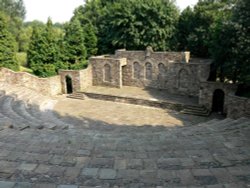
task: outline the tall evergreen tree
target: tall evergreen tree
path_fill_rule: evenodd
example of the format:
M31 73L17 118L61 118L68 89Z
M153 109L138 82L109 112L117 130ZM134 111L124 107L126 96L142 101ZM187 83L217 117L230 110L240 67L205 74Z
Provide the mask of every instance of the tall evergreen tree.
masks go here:
M14 36L17 43L17 47L19 48L19 40L20 32L22 27L23 21L25 17L26 12L23 0L0 0L0 11L1 11L6 14L7 18L8 29L12 34Z
M64 39L65 59L71 66L71 68L75 69L76 68L80 68L87 62L85 62L87 55L86 46L85 48L84 41L85 41L84 37L84 33L80 23L78 19L72 19L69 24L66 28L66 31Z
M43 77L51 76L56 74L56 71L61 67L57 67L58 62L60 57L58 45L58 39L55 34L53 30L53 26L52 22L49 18L48 21L46 25L46 28L42 29L38 27L34 27L33 31L30 44L29 49L27 53L28 63L29 67L33 70L36 75Z
M97 34L97 29L91 22L83 13L83 9L85 9L81 6L77 8L74 13L74 17L71 19L78 19L80 23L83 30L84 36L84 42L87 52L87 58L88 58L93 55L97 54Z
M4 67L9 68L16 71L19 70L19 66L15 55L15 42L13 37L7 28L6 18L4 14L0 12L0 67Z

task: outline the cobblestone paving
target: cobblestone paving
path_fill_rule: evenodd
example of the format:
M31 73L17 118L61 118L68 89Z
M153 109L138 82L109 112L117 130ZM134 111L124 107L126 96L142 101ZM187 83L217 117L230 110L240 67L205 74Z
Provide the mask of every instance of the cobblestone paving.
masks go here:
M77 125L67 130L57 129L26 129L22 130L7 128L1 129L0 134L0 188L51 188L74 188L107 187L120 188L124 187L161 188L165 187L171 188L250 188L250 121L244 118L237 120L226 119L222 120L206 120L209 122L190 125L201 118L189 122L195 116L183 116L182 120L180 115L174 117L188 126L166 126L152 126L148 125L137 126L139 121L133 126L132 119L129 124L125 124L126 120L121 118L122 108L128 109L119 104L121 109L116 111L117 115L110 116L104 121L100 120L107 114L99 112L99 118L89 117L88 120L85 116L82 125ZM136 111L150 110L154 114L155 109L131 107L134 114L131 119L136 116ZM99 107L92 101L93 109L104 108L101 102ZM106 106L107 111L118 105L112 102L113 106ZM79 102L75 99L75 108ZM120 119L122 124L116 124ZM91 101L87 101L90 107ZM140 114L138 118L144 118ZM145 124L142 119L141 125ZM66 101L62 101L67 105Z
M88 118L102 121L108 123L119 125L123 125L142 126L146 125L157 126L180 126L194 124L207 120L208 118L196 116L187 115L174 111L166 109L162 109L128 104L97 100L88 99L86 100L74 100L62 97L58 101L58 102L55 106L55 111L61 115L65 116L69 115L80 119L83 118Z

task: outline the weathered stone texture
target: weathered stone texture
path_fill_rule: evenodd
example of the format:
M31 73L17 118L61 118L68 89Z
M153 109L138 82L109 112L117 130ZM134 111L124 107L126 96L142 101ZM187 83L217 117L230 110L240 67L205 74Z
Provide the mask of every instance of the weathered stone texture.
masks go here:
M239 97L232 94L229 94L228 97L228 103L227 116L231 118L236 119L242 117L250 117L250 100L249 98Z
M213 100L214 91L218 89L222 90L223 91L225 95L224 100L224 112L227 112L228 108L230 105L229 98L229 94L235 93L237 88L237 85L231 84L227 84L219 82L201 82L200 87L199 104L202 105L203 105L208 109L212 110Z
M93 68L93 85L102 86L120 87L125 86L146 87L164 89L170 93L174 93L193 96L198 96L199 90L199 85L200 81L205 81L208 77L210 65L209 61L194 59L188 63L189 59L188 53L176 52L154 52L150 48L145 51L133 51L117 50L114 56L104 57L106 56L95 57L90 59L90 63ZM107 70L107 66L111 67L110 76L110 80L104 78L108 76Z
M0 82L7 84L16 85L22 86L36 91L44 95L55 95L61 93L61 89L60 76L56 76L47 78L39 78L33 75L23 72L15 72L11 70L5 68L1 68L0 71Z
M81 85L80 75L80 71L76 70L60 70L59 73L61 77L62 93L67 93L67 87L66 78L67 76L72 79L72 88L73 92L79 91L81 87L80 85Z
M122 87L122 72L123 68L121 68L127 64L126 59L123 58L117 59L110 57L99 56L97 57L93 57L90 59L90 63L92 67L92 73L93 85L98 86L102 86L115 87L119 88Z
M83 69L85 70L80 70L80 90L84 89L90 86L92 86L92 68L90 64L88 67L89 68Z

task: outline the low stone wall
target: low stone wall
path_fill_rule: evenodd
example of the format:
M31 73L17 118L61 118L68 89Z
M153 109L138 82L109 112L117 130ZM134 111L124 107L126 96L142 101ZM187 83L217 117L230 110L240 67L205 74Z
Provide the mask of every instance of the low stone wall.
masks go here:
M61 87L60 76L56 76L47 78L40 78L25 72L15 72L9 69L3 68L1 68L0 71L0 82L12 85L17 85L25 87L36 91L43 94L44 95L55 95L60 94L62 89Z
M80 83L81 81L80 89L81 91L86 88L90 86L92 86L93 83L92 78L92 68L90 64L88 67L89 68L83 69L85 70L80 70Z
M250 99L248 98L236 96L232 93L228 95L228 104L227 115L229 118L236 119L242 117L246 117L250 118Z
M223 91L225 95L224 98L224 108L223 112L227 112L229 104L229 93L235 93L237 88L237 85L231 84L227 84L220 82L201 82L200 86L199 103L200 105L204 105L207 109L212 110L213 102L213 95L215 90L219 89Z

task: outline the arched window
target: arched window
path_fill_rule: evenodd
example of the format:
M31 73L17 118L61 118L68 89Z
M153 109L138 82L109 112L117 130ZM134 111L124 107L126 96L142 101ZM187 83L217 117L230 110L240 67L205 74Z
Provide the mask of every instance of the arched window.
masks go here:
M112 79L111 74L111 66L109 64L105 64L104 69L104 81L109 82L111 82L111 77Z
M189 86L189 75L187 70L183 69L181 71L180 69L179 75L179 79L178 77L179 81L179 88L182 89L187 89Z
M159 76L160 78L164 77L166 73L166 69L164 64L163 63L159 63L158 66Z
M152 80L152 64L148 62L145 64L145 70L146 68L145 73L145 75L146 79L151 80Z
M134 62L133 65L133 76L135 79L139 79L140 77L140 73L141 69L140 71L140 66L138 62Z

